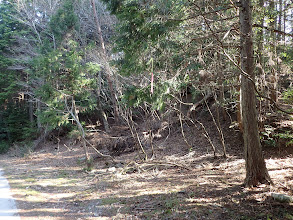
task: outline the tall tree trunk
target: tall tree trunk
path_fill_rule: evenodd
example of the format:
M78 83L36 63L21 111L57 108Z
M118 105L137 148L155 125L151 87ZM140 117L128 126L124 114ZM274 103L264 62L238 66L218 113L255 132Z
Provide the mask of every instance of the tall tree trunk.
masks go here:
M40 117L38 114L37 119L37 123L38 131L41 131L43 127L40 119ZM40 113L41 109L41 102L39 101L37 101L37 109Z
M117 103L113 86L113 83L111 78L112 72L109 64L109 60L105 46L104 40L102 35L101 26L97 15L95 3L95 0L91 0L91 4L93 9L93 14L97 29L100 42L102 49L102 54L106 72L106 76L109 87L111 98L111 100L114 106L114 114L115 122L117 123L119 122L118 107Z
M284 0L283 3L284 7L283 8L283 31L285 34L286 30L286 19L287 15L286 10L286 0ZM282 41L283 39L284 42L284 46L286 43L286 35L283 35Z
M278 11L279 9L278 22L278 30L281 31L282 31L282 24L283 8L283 0L279 0L279 6ZM279 42L280 40L281 42L282 37L281 33L280 35L279 33L277 38Z
M257 53L256 59L257 63L257 71L258 89L262 92L266 92L267 88L266 87L266 74L264 68L265 67L264 60L264 30L265 29L261 28L257 30L256 35L257 49L256 53ZM265 10L264 5L264 0L259 0L258 5L260 13L260 18L258 18L260 26L263 27L264 25ZM259 106L258 110L261 117L259 117L259 122L260 130L263 130L264 126L264 117L262 117L262 113L264 112L263 106L265 106L266 100L264 101L260 99L259 102Z
M241 89L240 94L241 114L243 126L244 150L245 159L246 163L246 171L245 186L254 186L260 183L271 183L271 180L269 176L263 156L260 142L259 133L257 122L256 100L253 82L246 77L241 74ZM242 70L246 72L250 77L250 78L254 79L254 68L253 45L252 34L251 11L251 0L241 0L240 14L241 58L241 66Z
M259 73L259 77L261 77L261 90L263 91L265 84L264 86L265 77L265 73L263 69L264 65L263 56L263 52L264 46L263 48L264 34L264 30L263 28L259 28L261 29L257 30L257 61L259 65L258 71ZM261 11L261 16L259 22L259 23L261 27L264 26L264 0L259 0L258 6Z
M217 54L218 62L218 67L219 71L218 72L219 82L218 82L221 87L220 91L219 92L219 96L220 110L221 116L225 121L227 120L227 116L224 106L223 108L224 99L225 89L224 78L224 74L223 61L222 57L220 53ZM218 118L219 120L219 117Z
M32 127L34 122L33 108L33 104L32 100L29 100L28 103L29 113L29 117L31 125Z
M270 98L275 102L277 102L278 93L277 89L278 81L278 61L276 49L276 44L277 36L275 32L272 30L276 29L277 22L276 24L277 17L274 15L275 7L275 2L274 0L270 0L269 5L269 9L271 13L270 16L270 21L268 25L272 31L270 31L270 57L269 64L271 69L271 73L268 79L268 83ZM270 103L273 104L273 102Z

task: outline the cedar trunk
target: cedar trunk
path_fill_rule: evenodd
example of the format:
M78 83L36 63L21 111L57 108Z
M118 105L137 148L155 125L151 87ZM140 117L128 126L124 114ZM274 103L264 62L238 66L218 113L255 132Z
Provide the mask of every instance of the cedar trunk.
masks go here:
M240 96L241 114L243 126L244 150L245 159L246 165L246 171L245 186L254 186L260 183L271 183L271 182L266 166L263 156L260 142L259 133L257 122L256 100L254 87L254 83L249 79L243 75L241 75L241 87ZM251 12L251 0L241 0L240 14L241 48L241 66L242 70L246 72L250 77L250 78L254 80L254 69L253 46L252 35Z

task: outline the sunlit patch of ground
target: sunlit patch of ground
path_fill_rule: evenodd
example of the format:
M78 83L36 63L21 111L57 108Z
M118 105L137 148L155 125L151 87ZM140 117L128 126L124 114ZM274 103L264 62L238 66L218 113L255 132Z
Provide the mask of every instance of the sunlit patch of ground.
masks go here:
M99 158L91 172L84 172L83 149L77 146L71 148L60 146L58 151L49 143L37 152L24 157L17 157L6 155L0 157L0 162L3 167L10 182L22 219L110 219L217 219L221 220L232 219L293 219L293 211L292 204L283 204L272 199L271 192L284 193L288 195L293 195L293 171L292 154L284 158L272 157L266 160L269 172L276 186L262 185L252 189L245 188L241 185L245 177L245 161L233 151L227 159L214 159L211 152L207 153L208 146L202 147L195 147L190 152L185 146L181 148L177 147L185 144L178 136L173 136L166 141L156 143L156 159L145 164L136 159L136 163L132 163L138 152L128 153L115 158L125 161L125 165L121 166L104 159ZM241 151L237 151L241 156ZM126 166L129 163L133 165Z

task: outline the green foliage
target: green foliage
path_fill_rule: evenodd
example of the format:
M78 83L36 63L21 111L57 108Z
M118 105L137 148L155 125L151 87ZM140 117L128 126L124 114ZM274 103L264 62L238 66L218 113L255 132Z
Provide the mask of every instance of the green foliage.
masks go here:
M5 153L10 147L14 142L20 142L33 140L36 136L37 132L36 130L36 126L29 121L28 115L26 110L26 106L22 107L17 105L14 103L8 103L5 110L4 108L1 113L0 124L0 153Z
M80 131L76 129L73 129L67 134L68 138L73 139L80 139L81 138Z
M34 138L34 133L35 135L36 131L34 127L30 122L25 108L20 107L16 107L15 104L12 103L7 106L6 110L2 113L3 118L1 122L2 122L2 133L6 133L6 137L3 139L7 139L11 143L15 141L17 141L30 140Z
M68 124L71 117L68 111L67 107L71 108L72 103L70 98L66 107L65 100L69 97L73 97L75 101L77 109L92 109L96 106L96 101L90 92L96 88L96 80L94 76L100 68L100 66L94 63L88 63L84 66L82 62L83 58L83 53L78 48L79 45L71 39L66 46L66 49L62 47L58 49L34 59L32 63L32 70L31 74L36 79L42 78L45 82L40 87L36 88L35 93L46 105L46 107L37 113L41 122L48 125L52 129Z
M260 139L264 144L266 146L270 147L274 147L276 146L276 142L273 136L274 128L268 125L265 125L264 130L264 131L260 133Z
M52 32L55 36L57 43L60 43L63 39L66 33L70 32L71 30L79 28L78 27L78 18L76 14L75 15L74 4L75 0L65 0L61 8L59 8L55 14L51 17L50 21L49 26Z
M13 142L29 140L33 138L36 131L34 125L31 124L28 117L27 108L26 104L18 99L20 88L17 80L22 76L18 71L10 70L7 68L16 63L17 59L10 58L12 54L15 56L15 52L11 53L13 47L18 45L15 39L16 36L25 35L27 29L14 17L17 13L14 7L14 3L11 1L3 0L0 5L0 117L0 153L7 151Z
M289 213L286 212L284 215L285 218L289 220L293 220L293 215Z
M285 102L289 104L293 104L293 88L289 88L288 90L283 93L284 99Z
M137 107L145 103L151 104L153 109L163 111L165 107L166 102L167 102L172 99L172 93L173 93L177 90L178 92L178 85L173 82L168 81L164 82L158 82L154 87L154 92L152 95L150 91L150 86L142 88L134 87L134 86L126 88L126 89L123 96L122 95L121 104L125 104L129 107Z
M137 0L104 0L107 4L112 13L116 15L119 21L116 31L114 52L120 52L121 56L116 63L120 74L128 76L131 75L149 75L153 72L156 78L154 84L154 93L150 94L150 85L141 87L127 87L121 101L129 106L136 107L144 103L151 104L153 109L162 110L165 108L167 102L169 102L183 90L187 85L191 85L193 80L198 80L198 72L202 67L194 57L194 52L192 48L197 47L197 43L192 41L185 36L191 34L185 30L188 23L185 19L190 16L190 1L183 0L179 1L171 0L161 0L154 2L145 2ZM186 50L182 49L189 43L189 48Z
M9 149L10 148L10 144L6 141L2 141L0 138L0 154L6 153Z
M17 75L15 71L2 70L2 72L0 69L0 106L5 104L6 103L8 99L12 99L12 98L19 89L19 85L17 85L17 80L16 82L17 76Z
M9 57L11 54L11 46L15 44L15 36L18 35L23 34L24 30L22 25L14 17L16 12L11 1L3 0L0 5L0 105L2 105L5 101L13 96L19 88L16 83L17 75L15 71L8 70L7 68L13 64L15 60Z
M9 1L5 0L1 2L0 7L0 72L4 70L10 65L12 64L13 60L9 58L6 56L9 52L9 46L11 46L14 42L14 36L20 32L21 30L21 24L12 16L14 16L16 12L14 8L13 9L13 4Z
M34 31L24 26L15 19L18 13L14 9L14 4L10 1L2 1L0 5L0 95L0 125L1 123L0 134L1 140L10 143L33 139L37 133L34 124L32 125L28 118L28 108L26 100L20 105L14 101L14 96L18 96L18 91L23 90L20 85L19 81L25 81L28 85L25 90L29 89L31 99L36 98L41 101L41 107L35 114L43 125L48 125L48 129L53 129L68 124L71 117L65 104L65 98L68 102L69 108L73 104L71 100L75 100L76 110L94 109L96 101L92 95L92 91L96 88L96 83L94 75L101 67L94 63L87 63L83 61L84 57L83 50L76 41L75 31L78 27L78 19L74 7L75 1L69 0L64 0L52 17L46 17L47 22L47 28L42 29L38 29L40 35L41 41L34 39L36 37ZM12 65L16 61L8 58L10 50L10 46L17 47L14 35L21 35L21 37L33 42L30 46L34 47L32 51L40 54L25 61L18 61L22 66L26 66L25 72L8 70L7 67ZM35 8L37 16L46 14L43 8ZM29 2L25 2L27 5L29 11L31 6ZM26 36L26 30L31 32Z
M49 17L45 7L31 8L39 4L31 4L29 0L23 2L24 9L20 7L18 12L15 9L14 1L3 0L0 4L0 126L0 142L10 143L33 139L37 133L34 125L29 121L28 112L27 99L40 100L41 105L39 110L35 111L36 106L33 103L34 116L37 116L42 125L48 125L48 129L53 129L63 125L67 125L72 119L65 104L66 99L68 106L71 110L74 101L76 109L81 112L90 110L96 108L96 97L93 96L97 84L95 75L100 69L100 65L85 61L85 57L84 53L88 48L83 48L77 41L76 31L79 25L78 17L75 13L74 5L76 1L68 0L62 1L53 15ZM29 54L23 62L23 56L28 55L20 50L22 53L19 60L10 59L13 50L13 57L18 57L16 35L19 35L22 40L32 48ZM35 13L37 26L37 30L39 33L40 41L37 37L34 29L25 25L30 23L27 19L26 15L22 15L24 23L18 21L21 13L26 10L28 14ZM26 96L22 103L18 103L15 98L19 96L19 91L29 92L30 96ZM26 69L24 70L17 70L13 71L8 69L13 64L17 62ZM38 56L30 57L32 54L38 54ZM21 87L21 83L27 86L25 88Z
M123 52L123 56L117 63L121 74L128 75L141 73L148 69L147 62L153 56L161 58L156 60L155 67L159 67L163 64L160 59L167 59L162 55L162 50L166 49L176 51L172 49L179 49L179 45L172 37L168 36L171 30L177 27L181 23L180 18L186 16L184 10L184 1L158 1L154 4L143 3L137 0L128 1L124 1L108 0L110 1L105 1L108 5L113 14L115 14L120 21L117 27L117 34L115 38L115 46L114 51L119 52ZM174 61L177 57L178 53L174 52Z
M289 146L293 146L293 133L289 131L284 131L286 132L274 134L273 137L278 138L280 141L280 139L285 141L285 145L288 147Z
M282 61L291 66L292 68L293 64L293 48L289 46L283 47L280 46L279 49L281 50L280 55L282 59Z
M281 131L276 132L274 127L267 125L265 125L264 130L264 131L260 133L260 138L263 144L268 147L284 146L289 147L289 146L293 146L293 134L291 130Z

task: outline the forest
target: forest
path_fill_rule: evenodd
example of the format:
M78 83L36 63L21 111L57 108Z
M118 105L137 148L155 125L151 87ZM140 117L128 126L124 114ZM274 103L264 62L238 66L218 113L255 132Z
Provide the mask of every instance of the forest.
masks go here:
M17 204L24 219L279 219L293 219L293 2L289 0L127 0L0 0L0 155L0 167L4 169L16 196Z

